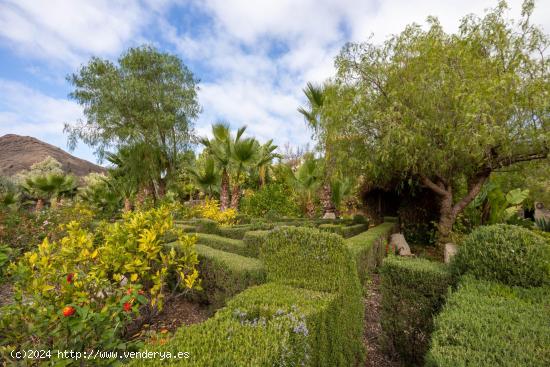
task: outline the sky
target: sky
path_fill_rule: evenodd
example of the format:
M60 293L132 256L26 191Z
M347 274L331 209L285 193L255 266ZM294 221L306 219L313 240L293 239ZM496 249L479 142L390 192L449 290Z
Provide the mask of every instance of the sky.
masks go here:
M447 31L456 32L461 17L470 13L482 15L485 9L496 6L497 0L180 0L0 0L0 136L9 133L32 136L67 150L67 137L63 132L64 123L73 123L83 118L82 108L67 96L72 89L66 80L68 74L75 72L94 55L114 61L128 48L147 44L180 57L200 81L198 97L203 110L194 127L198 136L208 136L211 123L222 120L230 123L233 129L247 124L249 135L255 136L262 142L272 138L277 145L303 146L311 141L311 133L296 108L305 103L302 89L308 81L319 83L334 75L334 58L345 43L372 40L381 43L391 35L401 32L408 23L424 24L429 15L437 16ZM550 0L537 0L533 21L550 33ZM73 154L93 162L97 162L92 149L80 142ZM520 14L521 0L509 0L510 16L517 18Z

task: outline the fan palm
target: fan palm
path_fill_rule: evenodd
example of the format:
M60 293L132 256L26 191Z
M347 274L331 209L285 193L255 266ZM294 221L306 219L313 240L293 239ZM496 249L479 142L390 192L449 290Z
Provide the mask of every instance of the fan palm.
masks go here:
M57 205L58 201L61 196L69 196L75 194L77 185L74 176L55 174L50 174L43 176L39 176L27 178L25 182L22 186L26 194L32 198L36 199L36 205L35 210L41 210L46 200L50 200L52 206Z
M259 158L257 165L258 169L260 183L260 187L265 186L266 176L273 159L279 158L281 157L278 153L274 153L278 146L272 144L273 140L270 140L264 144L260 147Z
M236 139L232 144L232 152L231 156L232 160L237 167L236 171L235 182L232 188L231 205L232 208L237 209L238 207L241 195L240 184L240 177L244 169L248 167L255 166L257 163L260 150L260 146L256 139L252 138L241 138L242 134L247 127L239 129Z
M228 172L231 161L231 137L229 125L222 123L212 124L213 139L202 138L199 140L201 144L205 146L208 151L216 160L221 170L220 208L223 210L227 209L229 205L229 193L230 187L229 174ZM240 129L237 133L238 138L244 133L244 129Z
M197 168L190 168L187 170L191 176L195 184L203 191L209 195L213 195L216 187L219 183L220 179L220 174L216 166L216 162L212 157L208 157L204 163L203 169Z
M326 95L328 86L326 84L322 86L317 86L309 82L303 90L307 100L307 107L299 106L298 112L302 114L309 127L318 135L323 127L323 107L325 103ZM325 143L325 160L327 166L324 173L322 188L322 197L324 216L328 213L334 213L336 206L332 199L331 187L330 183L331 169L333 165L331 161L331 155L327 145Z
M352 184L350 178L345 178L341 177L334 178L331 182L331 186L332 202L334 204L337 217L339 214L339 209L341 205L344 198L350 194L352 188Z
M313 197L321 185L322 179L322 173L320 169L319 161L309 155L294 173L289 172L289 184L302 196L305 206L306 212L309 217L313 217L315 210L313 201Z

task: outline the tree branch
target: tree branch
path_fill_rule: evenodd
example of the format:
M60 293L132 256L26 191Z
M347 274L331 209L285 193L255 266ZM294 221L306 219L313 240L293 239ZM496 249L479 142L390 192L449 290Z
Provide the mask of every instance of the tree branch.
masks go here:
M423 184L438 194L442 196L447 196L451 194L449 191L445 190L443 183L439 185L435 183L427 177L423 175L420 176L420 177Z
M489 177L492 171L487 168L481 172L476 175L469 183L469 190L466 196L464 197L458 202L453 206L452 210L454 215L456 215L462 211L479 193L481 189Z
M492 168L500 168L508 166L516 163L535 160L547 158L549 153L549 149L545 149L544 151L538 153L534 153L520 154L514 156L508 157L504 157L496 160L496 167Z

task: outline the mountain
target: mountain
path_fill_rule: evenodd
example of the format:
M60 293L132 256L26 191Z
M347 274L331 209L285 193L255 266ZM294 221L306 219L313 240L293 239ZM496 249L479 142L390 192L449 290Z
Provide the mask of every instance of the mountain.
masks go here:
M59 148L29 136L23 136L12 134L8 134L0 137L0 173L10 176L24 169L29 169L32 164L42 161L49 155L61 163L65 172L81 177L93 172L105 172L106 169L90 162L76 157Z

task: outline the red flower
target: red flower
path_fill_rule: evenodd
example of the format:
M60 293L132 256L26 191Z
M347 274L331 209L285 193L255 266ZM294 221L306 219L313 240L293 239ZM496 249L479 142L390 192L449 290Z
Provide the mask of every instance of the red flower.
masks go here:
M72 283L73 282L74 274L75 273L69 273L66 278L66 279L68 283Z
M65 317L69 317L76 313L76 309L74 307L70 306L65 306L63 309L63 314Z
M139 295L143 295L146 293L142 290L139 290L138 293Z
M132 288L129 288L126 293L128 295L132 294L133 291Z
M123 307L124 311L129 312L132 310L132 306L131 303L127 302L126 301L123 305Z

